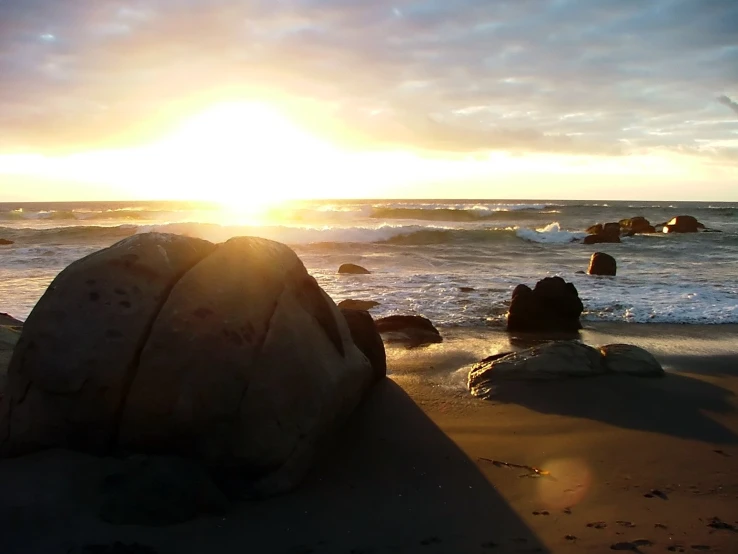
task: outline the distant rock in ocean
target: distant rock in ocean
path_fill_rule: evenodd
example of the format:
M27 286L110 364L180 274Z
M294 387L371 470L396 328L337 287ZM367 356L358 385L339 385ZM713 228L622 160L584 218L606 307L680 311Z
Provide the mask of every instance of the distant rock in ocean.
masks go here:
M642 234L655 233L656 231L654 226L650 224L649 220L642 216L637 216L625 219L618 221L621 232L629 234Z
M365 268L356 264L350 263L345 263L340 266L338 270L338 274L370 274L371 272Z
M663 225L663 231L666 233L694 233L705 229L704 225L698 221L695 217L687 215L681 215L673 218L668 222Z
M380 305L380 303L375 301L363 300L346 299L338 303L338 307L342 309L363 310L369 310Z
M583 310L583 306L575 286L560 277L546 277L538 282L532 290L525 284L518 285L513 292L507 320L507 330L517 332L569 332L581 329L579 318Z
M14 244L14 241L8 239L0 238L0 245L10 245Z
M106 455L116 450L172 455L193 459L209 468L235 470L249 482L248 491L256 495L279 493L296 485L309 468L316 447L326 433L347 417L380 374L356 345L344 316L288 246L261 238L237 237L217 246L204 240L168 234L138 234L71 264L55 278L26 321L8 370L6 394L0 401L0 451L11 456L55 446Z

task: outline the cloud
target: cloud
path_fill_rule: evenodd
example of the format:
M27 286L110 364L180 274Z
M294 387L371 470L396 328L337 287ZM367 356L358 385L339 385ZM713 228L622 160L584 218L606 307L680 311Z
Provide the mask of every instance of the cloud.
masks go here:
M726 106L738 114L738 102L736 102L731 99L727 96L723 95L723 96L718 97L717 101Z
M738 52L735 48L738 6L734 0L653 0L604 0L597 2L526 0L514 2L415 0L284 0L280 2L261 0L78 0L62 4L55 0L6 0L0 6L0 149L76 149L144 140L187 113L220 98L246 97L281 102L285 111L318 133L340 138L357 148L403 148L455 154L495 150L605 155L617 155L656 148L689 151L699 144L719 154L736 134L729 115L711 99L722 93L720 102L736 110L728 94L738 94Z

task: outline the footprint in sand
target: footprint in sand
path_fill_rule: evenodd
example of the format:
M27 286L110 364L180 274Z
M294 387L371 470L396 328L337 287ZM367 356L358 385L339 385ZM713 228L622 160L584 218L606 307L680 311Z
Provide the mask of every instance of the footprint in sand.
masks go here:
M654 524L654 527L659 529L666 530L668 529L668 526L664 524L659 523L655 523L657 524Z
M697 545L691 545L690 548L701 551L707 551L711 550L711 547L707 545L703 545L699 544Z
M573 541L577 540L577 537L573 535L566 535L564 538L568 541Z
M615 522L622 527L633 528L637 526L631 522L619 520Z
M666 494L661 491L657 489L652 489L650 492L643 495L646 498L652 498L657 497L662 499L663 500L668 500L668 498Z
M599 522L594 522L588 523L585 525L589 528L599 529L603 529L607 527L607 523L603 521L597 521Z
M710 523L708 523L708 527L721 530L727 530L738 533L738 528L728 523L723 521L719 517L714 517L710 519Z
M636 539L638 540L627 542L621 542L610 545L610 550L629 551L640 552L639 548L645 546L652 546L655 544L653 542L647 539Z
M549 512L544 510L545 511L533 511L532 514L538 516L538 515L547 516L549 515Z

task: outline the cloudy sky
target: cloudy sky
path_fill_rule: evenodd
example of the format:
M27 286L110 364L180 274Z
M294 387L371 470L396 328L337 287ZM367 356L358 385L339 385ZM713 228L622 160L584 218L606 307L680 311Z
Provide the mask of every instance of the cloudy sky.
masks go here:
M157 0L139 1L75 0L0 0L0 195L8 196L10 188L33 180L33 164L17 162L30 154L46 163L44 195L53 193L53 164L80 153L132 148L154 141L185 119L223 101L264 102L311 134L351 152L404 152L420 162L451 164L444 182L453 181L453 161L458 162L458 175L473 175L474 186L449 189L480 197L510 196L509 191L478 188L482 182L506 182L493 168L497 165L515 186L545 178L545 169L580 185L560 195L577 197L585 180L601 177L608 187L619 186L614 174L648 176L661 196L693 198L700 190L712 199L738 199L738 0L240 0ZM538 186L519 190L520 196L556 197ZM420 195L418 182L394 195ZM610 190L588 195L605 198L618 196Z

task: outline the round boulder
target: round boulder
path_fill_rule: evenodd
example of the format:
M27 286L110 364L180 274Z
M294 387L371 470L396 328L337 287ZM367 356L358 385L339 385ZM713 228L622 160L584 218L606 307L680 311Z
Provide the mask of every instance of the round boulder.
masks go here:
M591 275L598 275L615 276L617 267L615 258L614 258L608 254L601 252L595 252L591 256L587 273Z
M600 351L603 357L603 362L607 371L617 373L647 377L659 377L664 376L664 371L661 365L652 354L644 349L634 345L624 344L612 344L600 347Z
M238 237L219 245L184 237L153 234L133 237L71 265L56 278L29 317L10 364L7 393L0 405L0 445L5 453L17 454L47 447L66 447L105 455L117 450L192 458L212 468L247 475L252 495L280 493L296 485L310 466L317 443L352 411L374 379L372 366L354 343L344 316L307 271L293 251L280 243L253 237Z
M356 264L350 263L345 263L340 266L338 270L338 274L370 274L371 272L365 268Z

